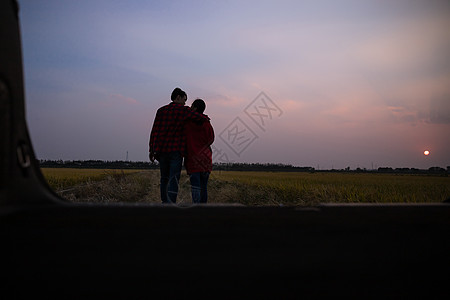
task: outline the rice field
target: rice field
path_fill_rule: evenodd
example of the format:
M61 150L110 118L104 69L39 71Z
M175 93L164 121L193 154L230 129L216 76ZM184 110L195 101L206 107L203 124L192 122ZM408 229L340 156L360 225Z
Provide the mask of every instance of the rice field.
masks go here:
M450 178L443 176L415 175L404 175L369 173L331 173L276 172L219 172L213 176L216 180L228 182L235 184L239 187L240 200L251 204L258 204L260 197L267 203L283 205L314 205L320 203L432 203L441 202L450 198Z
M68 168L40 168L48 184L56 191L62 190L67 188L71 188L77 185L82 184L99 181L104 179L109 176L117 176L121 174L128 174L138 172L138 170L132 170L100 169L90 169Z
M324 203L438 203L450 198L450 178L445 176L417 175L404 175L369 173L336 173L272 172L213 171L210 177L208 188L208 203L236 203L255 206L262 205L294 205L309 206ZM116 202L151 203L160 203L159 180L159 170L109 170L87 169L50 169L42 168L43 174L52 188L65 199L74 202L93 202L112 203ZM189 178L183 170L179 184L180 188L177 203L191 203Z

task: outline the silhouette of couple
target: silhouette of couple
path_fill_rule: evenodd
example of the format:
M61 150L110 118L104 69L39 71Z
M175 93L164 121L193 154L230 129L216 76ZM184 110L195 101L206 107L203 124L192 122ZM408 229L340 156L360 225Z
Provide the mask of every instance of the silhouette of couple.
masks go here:
M192 103L191 107L185 106L187 99L187 93L179 88L175 88L171 95L171 103L161 107L157 110L150 136L149 149L149 158L151 162L158 161L160 166L160 190L162 203L176 203L178 193L179 183L183 162L190 179L192 199L193 203L207 203L207 187L209 175L212 170L212 151L210 147L214 140L214 132L208 116L203 113L206 107L205 102L201 99L197 99Z

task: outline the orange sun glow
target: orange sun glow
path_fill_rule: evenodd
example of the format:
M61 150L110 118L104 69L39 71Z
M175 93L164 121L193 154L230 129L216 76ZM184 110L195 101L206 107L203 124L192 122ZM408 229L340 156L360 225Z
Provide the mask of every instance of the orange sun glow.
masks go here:
M430 152L429 150L426 150L422 153L425 153L423 154L427 156L431 153Z

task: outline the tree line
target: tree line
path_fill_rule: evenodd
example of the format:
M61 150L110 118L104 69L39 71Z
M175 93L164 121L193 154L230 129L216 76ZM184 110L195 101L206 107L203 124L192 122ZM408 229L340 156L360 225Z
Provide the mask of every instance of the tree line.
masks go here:
M350 169L350 167L343 169L319 170L309 166L294 166L289 164L273 163L213 163L213 170L244 171L253 171L294 172L336 172L371 173L421 174L443 174L448 175L450 172L450 165L446 169L439 167L431 167L427 169L379 167L378 169L370 169L362 168ZM107 169L159 169L158 163L153 163L141 161L117 161L89 160L39 160L40 167L45 168L84 168Z

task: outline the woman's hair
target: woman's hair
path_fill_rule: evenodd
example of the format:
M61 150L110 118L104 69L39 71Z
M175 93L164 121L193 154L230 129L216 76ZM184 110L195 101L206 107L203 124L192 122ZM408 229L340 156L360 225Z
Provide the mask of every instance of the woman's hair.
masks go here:
M196 99L192 104L192 106L196 108L196 112L201 113L203 113L205 110L206 106L205 102L201 99Z

